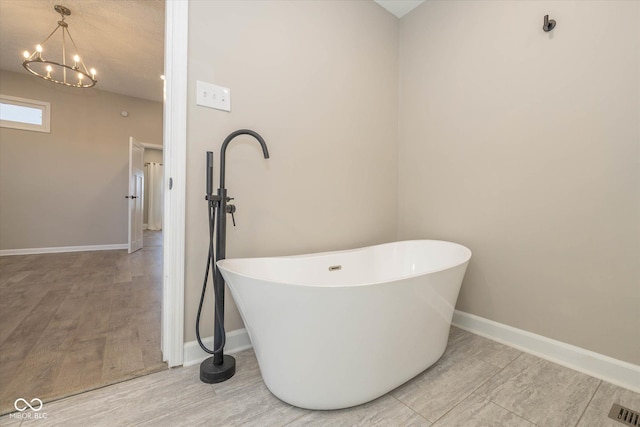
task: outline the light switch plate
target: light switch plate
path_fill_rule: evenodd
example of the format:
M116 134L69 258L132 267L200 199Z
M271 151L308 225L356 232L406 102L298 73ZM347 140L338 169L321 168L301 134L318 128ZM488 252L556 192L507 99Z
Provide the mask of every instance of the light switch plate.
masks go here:
M230 111L230 90L231 89L205 82L197 81L196 94L196 101L197 105L208 107L225 111Z

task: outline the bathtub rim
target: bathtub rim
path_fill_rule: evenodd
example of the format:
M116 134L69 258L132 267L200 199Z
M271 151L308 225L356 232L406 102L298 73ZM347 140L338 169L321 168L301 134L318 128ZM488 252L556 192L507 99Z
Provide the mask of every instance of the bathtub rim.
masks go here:
M228 258L220 260L216 263L217 267L243 277L281 285L301 287L334 289L337 288L346 288L370 286L392 283L398 281L409 279L452 269L468 263L472 256L472 251L467 247L458 243L448 241L432 239L411 239L409 240L401 240L349 249L294 255L273 256L259 257L233 258ZM238 271L237 269L227 268L228 261L237 260L247 261L292 258L309 258L319 256L333 255L359 251L365 249L395 245L401 243L411 243L413 242L432 242L458 246L466 251L465 257L462 261L448 265L445 267L428 270L413 274L398 276L390 280L382 281L376 281L364 283L358 283L334 285L301 283L293 283L286 281L276 281Z

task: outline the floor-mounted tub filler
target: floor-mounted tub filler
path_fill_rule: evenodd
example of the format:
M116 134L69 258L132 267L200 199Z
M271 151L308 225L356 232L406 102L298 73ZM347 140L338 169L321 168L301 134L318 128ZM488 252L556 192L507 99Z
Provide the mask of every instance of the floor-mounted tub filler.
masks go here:
M460 244L430 240L416 240L391 243L351 250L285 257L220 260L217 264L234 297L253 345L265 384L273 394L285 402L307 409L338 409L365 403L385 394L427 369L441 357L446 347L450 325L459 291L471 254L470 250Z

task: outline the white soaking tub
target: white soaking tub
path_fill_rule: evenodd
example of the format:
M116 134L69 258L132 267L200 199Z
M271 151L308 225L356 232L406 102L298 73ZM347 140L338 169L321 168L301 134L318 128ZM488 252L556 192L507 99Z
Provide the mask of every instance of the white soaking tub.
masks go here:
M221 260L217 263L236 302L251 340L265 384L273 394L285 402L307 409L339 409L365 403L387 393L423 371L439 359L445 350L451 321L459 291L471 254L470 250L460 244L430 240L396 242L351 250L285 257L234 259Z

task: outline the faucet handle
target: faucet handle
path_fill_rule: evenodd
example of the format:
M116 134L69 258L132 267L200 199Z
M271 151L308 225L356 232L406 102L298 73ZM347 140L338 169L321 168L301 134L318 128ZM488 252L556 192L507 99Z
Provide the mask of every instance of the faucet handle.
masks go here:
M233 225L234 227L236 226L234 214L236 210L236 206L232 204L228 204L227 206L226 204L226 212L231 214L232 218Z

